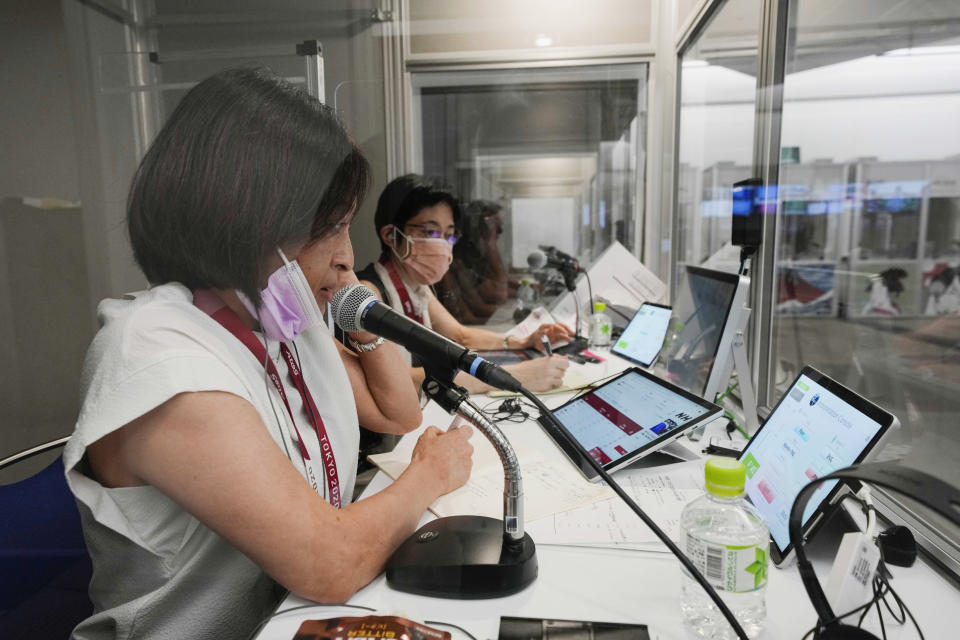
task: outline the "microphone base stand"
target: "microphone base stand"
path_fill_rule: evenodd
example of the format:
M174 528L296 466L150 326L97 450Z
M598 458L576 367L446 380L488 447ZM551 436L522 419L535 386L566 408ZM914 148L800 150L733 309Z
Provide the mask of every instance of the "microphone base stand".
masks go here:
M448 412L461 415L489 439L503 462L505 471L504 494L504 520L474 515L444 517L428 522L411 535L393 554L385 566L388 585L399 591L444 598L475 599L502 597L522 590L537 577L538 569L534 541L523 531L523 495L519 467L514 451L500 430L487 419L480 410L470 403L465 389L453 384L454 370L427 366L422 390Z

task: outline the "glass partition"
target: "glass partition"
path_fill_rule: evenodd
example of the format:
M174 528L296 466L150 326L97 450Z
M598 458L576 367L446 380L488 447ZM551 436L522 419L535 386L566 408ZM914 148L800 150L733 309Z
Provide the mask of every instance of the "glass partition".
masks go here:
M902 426L882 456L934 473L954 485L960 484L960 435L955 426L960 410L960 132L960 5L951 3L850 0L832 3L828 13L814 0L794 0L795 39L787 44L784 87L773 346L776 397L783 391L803 364L811 364L897 415Z
M638 229L643 220L647 66L641 63L553 69L484 70L413 74L416 134L422 173L443 179L467 206L462 238L455 249L453 268L438 288L439 298L465 324L501 323L513 320L517 295L523 298L521 313L533 302L546 303L564 290L561 278L552 270L532 269L527 259L542 245L551 245L587 264L616 240L632 251L638 243ZM509 295L468 304L476 287L496 289ZM490 277L506 278L505 286L491 287ZM461 267L471 273L457 275Z
M730 246L732 207L731 191L733 183L752 176L760 11L761 0L730 0L723 4L681 54L678 142L678 162L674 238L674 283L681 281L681 272L687 264L736 271L739 263L739 249Z

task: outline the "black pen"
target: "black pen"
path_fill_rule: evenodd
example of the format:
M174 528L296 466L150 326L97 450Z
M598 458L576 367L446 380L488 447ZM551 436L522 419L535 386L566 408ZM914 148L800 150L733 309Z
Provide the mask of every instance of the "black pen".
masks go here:
M543 345L547 357L552 357L553 353L549 340L545 335L541 335L541 341Z

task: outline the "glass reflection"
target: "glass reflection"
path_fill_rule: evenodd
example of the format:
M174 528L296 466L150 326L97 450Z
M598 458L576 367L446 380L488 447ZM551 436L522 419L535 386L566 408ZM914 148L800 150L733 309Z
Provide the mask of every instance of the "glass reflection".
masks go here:
M774 347L778 394L802 364L814 365L898 416L903 426L883 455L930 471L955 484L960 482L960 470L955 463L960 447L954 419L960 409L960 183L960 131L955 124L960 102L960 49L946 45L960 41L960 5L945 3L848 0L836 3L828 15L816 9L823 4L800 0L796 2L796 41L788 46L784 97L780 183L782 204L778 219L777 288Z

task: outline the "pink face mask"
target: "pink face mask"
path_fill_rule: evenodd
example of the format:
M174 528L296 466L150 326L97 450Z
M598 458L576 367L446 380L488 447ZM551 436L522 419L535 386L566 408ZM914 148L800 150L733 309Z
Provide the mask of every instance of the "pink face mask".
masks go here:
M412 238L395 229L395 236L402 236L407 240L408 246L406 256L401 257L393 247L394 254L401 259L413 277L419 284L430 285L437 283L442 279L452 261L452 246L449 241L444 238Z
M250 313L259 320L260 325L267 339L280 342L288 342L294 339L305 330L322 323L322 313L306 279L297 262L289 262L282 251L277 249L284 264L269 277L267 287L261 291L261 305L258 311L249 298L237 290L238 297Z

